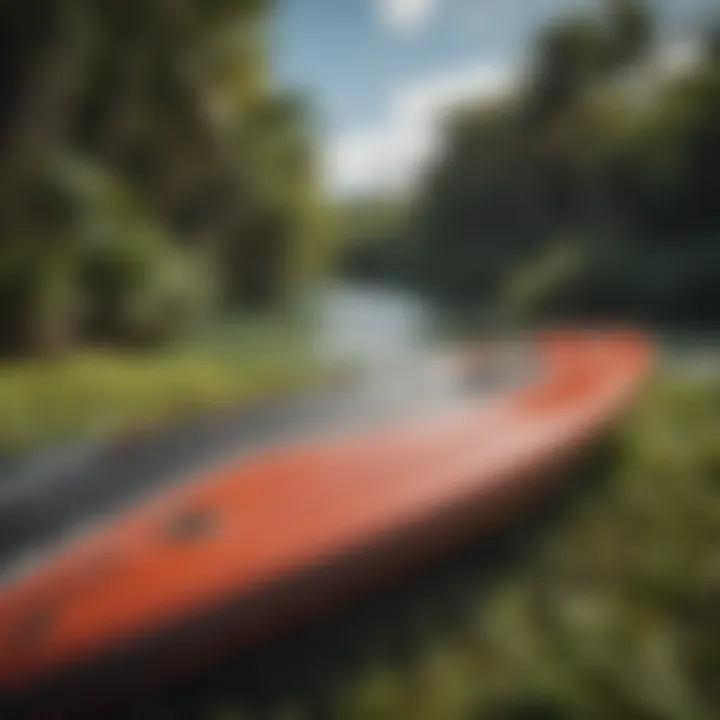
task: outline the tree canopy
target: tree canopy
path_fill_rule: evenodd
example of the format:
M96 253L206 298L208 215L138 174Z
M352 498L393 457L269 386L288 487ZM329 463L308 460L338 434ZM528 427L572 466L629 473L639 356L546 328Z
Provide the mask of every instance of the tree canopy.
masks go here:
M44 350L90 339L149 342L169 335L211 300L228 305L272 302L287 285L287 279L302 263L317 195L313 182L312 118L305 100L274 90L267 65L267 21L272 2L257 0L5 0L0 8L0 305L0 348L5 352Z
M720 252L720 219L717 190L720 185L720 66L715 32L708 30L704 53L692 66L663 72L662 51L648 6L638 0L608 1L604 15L572 16L540 31L526 81L512 97L461 110L447 129L446 151L431 171L416 207L413 237L413 275L418 286L449 307L490 306L520 318L600 317L639 319L652 322L717 322L720 300L715 274Z

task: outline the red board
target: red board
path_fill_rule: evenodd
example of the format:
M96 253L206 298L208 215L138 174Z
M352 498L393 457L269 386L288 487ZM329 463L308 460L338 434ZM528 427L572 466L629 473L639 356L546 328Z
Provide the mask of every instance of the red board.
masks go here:
M541 371L532 384L427 416L345 437L303 443L258 454L200 477L99 528L0 588L0 687L10 693L71 686L80 677L88 688L118 673L129 683L125 669L154 668L153 673L187 669L226 649L247 643L375 584L458 544L467 536L490 530L542 490L550 474L611 422L631 398L650 363L647 341L633 333L560 333L540 338L534 345Z

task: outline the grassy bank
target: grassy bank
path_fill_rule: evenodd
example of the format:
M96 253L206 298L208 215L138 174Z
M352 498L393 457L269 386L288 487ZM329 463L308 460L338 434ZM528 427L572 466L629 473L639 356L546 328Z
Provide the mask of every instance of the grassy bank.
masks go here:
M655 382L623 424L616 437L566 479L567 491L518 529L479 545L393 590L375 596L280 641L199 682L198 686L152 704L156 717L259 718L291 719L336 718L343 720L590 719L705 720L720 716L720 376L701 379L666 377Z
M173 350L136 353L122 352L82 351L60 359L0 364L0 451L14 451L96 433L149 426L308 383L318 375L320 365L308 336L298 327L273 321L243 319L215 327L204 336Z

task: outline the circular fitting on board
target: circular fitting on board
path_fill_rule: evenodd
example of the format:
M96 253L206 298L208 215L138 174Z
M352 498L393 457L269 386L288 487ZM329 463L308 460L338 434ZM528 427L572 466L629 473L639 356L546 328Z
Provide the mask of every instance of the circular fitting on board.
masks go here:
M185 509L169 518L164 527L163 531L166 538L175 541L194 541L208 536L214 533L218 525L217 511L211 509L199 507Z

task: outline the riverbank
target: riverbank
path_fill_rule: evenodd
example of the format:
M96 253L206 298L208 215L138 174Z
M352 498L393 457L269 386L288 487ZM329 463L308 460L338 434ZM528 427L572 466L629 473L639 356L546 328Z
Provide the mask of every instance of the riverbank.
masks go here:
M180 420L212 410L300 387L318 378L324 367L309 338L294 327L268 322L244 323L233 329L226 326L214 330L211 336L175 349L163 351L129 352L86 350L59 359L0 364L0 453L12 453L90 436L94 437L120 431L132 432Z
M262 396L303 387L341 368L414 353L427 321L427 310L418 299L408 294L381 287L330 283L314 289L309 296L281 313L229 316L215 321L190 342L172 350L139 353L84 351L59 360L0 364L0 455L108 433L120 428L129 430L158 426L231 405L237 405Z

